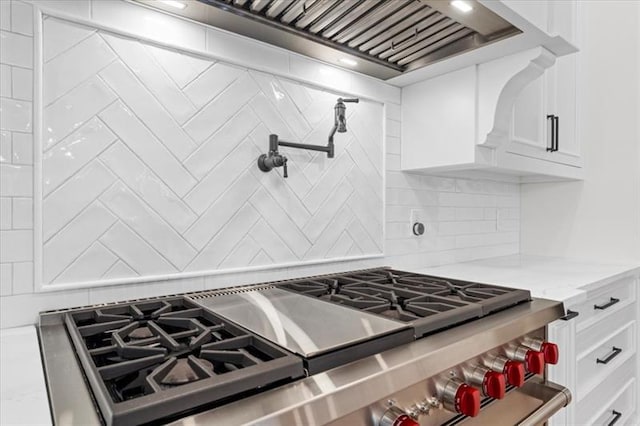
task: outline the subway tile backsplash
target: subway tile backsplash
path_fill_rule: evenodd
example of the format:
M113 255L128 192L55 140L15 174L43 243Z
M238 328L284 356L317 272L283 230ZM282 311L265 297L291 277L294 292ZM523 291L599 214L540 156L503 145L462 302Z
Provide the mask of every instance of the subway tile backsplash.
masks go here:
M2 328L34 322L39 310L182 292L382 265L409 269L519 252L519 184L494 181L418 175L400 172L401 148L399 90L392 86L223 32L171 17L119 0L48 2L11 0L2 2L1 98L0 191L0 320ZM350 106L346 139L362 137L361 145L337 139L336 147L349 155L331 160L303 151L291 153L288 183L283 186L280 170L263 175L252 170L238 176L236 164L252 163L266 144L258 123L270 123L284 139L317 138L313 143L324 144L332 120L331 111L337 92L374 100ZM96 281L96 269L116 280L146 274L164 278L160 281L39 293L34 282L34 146L42 146L43 243L72 221L77 221L83 238L59 239L43 259L45 282ZM102 26L175 45L186 50L206 51L222 60L211 67L211 59L147 44L132 48L128 39L49 17L45 20L43 141L33 141L33 5L96 22ZM171 226L175 241L158 234L150 220L147 229L132 229L126 219L145 194L123 184L128 179L143 183L149 175L160 176L163 190L146 194L145 205L163 213L161 220ZM256 178L268 180L253 195L255 202L233 207L234 215L209 210L209 200L234 203L235 196L252 190ZM237 80L239 92L226 101L227 109L206 110L212 92L219 92ZM192 264L196 270L231 269L233 273L166 280L174 271ZM141 147L134 147L146 137L161 139L167 155L146 161ZM164 71L179 90L165 91L159 79L142 60L141 51ZM270 98L279 92L298 98L275 114ZM222 152L233 160L211 173L210 160ZM249 240L235 241L231 233L246 226L254 226ZM422 238L411 235L411 216L426 224ZM345 259L328 264L300 265L300 261L327 257ZM251 125L250 144L238 144L234 135ZM381 253L384 230L384 258L346 260L363 253ZM263 218L282 208L277 224L266 224ZM46 41L47 28L65 36L52 43ZM249 268L270 263L287 265L263 271ZM79 140L92 140L91 150L77 149ZM158 104L172 119L158 121ZM58 76L47 75L47 66L65 71ZM325 209L327 197L334 197L336 209ZM74 167L64 158L74 146ZM212 233L216 249L204 253ZM224 128L225 137L212 135L212 128ZM309 93L317 93L315 101L302 103ZM329 180L326 186L314 185L323 175ZM85 55L100 56L94 61L80 61ZM93 198L88 189L100 191L100 198ZM275 236L286 244L269 245ZM383 195L386 205L371 202ZM310 211L324 212L310 219ZM55 63L66 56L69 64ZM75 102L59 101L69 95ZM144 256L151 246L155 255ZM290 200L282 206L275 200ZM350 219L363 218L357 225Z

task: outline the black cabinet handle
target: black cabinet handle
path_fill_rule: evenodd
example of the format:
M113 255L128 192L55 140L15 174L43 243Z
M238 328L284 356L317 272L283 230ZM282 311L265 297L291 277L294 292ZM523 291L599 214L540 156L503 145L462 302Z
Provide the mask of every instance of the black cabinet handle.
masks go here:
M615 298L611 297L609 302L606 303L602 305L594 305L594 309L599 310L603 310L607 309L612 306L620 302L620 299Z
M553 152L555 147L556 131L556 124L555 115L548 114L546 117L549 122L550 119L551 123L551 146L546 148L547 153L548 152Z
M597 358L596 361L597 364L607 364L619 355L622 351L622 349L614 346L613 348L612 346L612 352L604 359Z
M578 316L579 316L579 312L570 310L567 310L567 311L566 315L560 318L560 320L568 321Z
M612 426L622 417L622 413L615 410L612 410L612 414L614 415L613 419L606 425L608 426Z
M559 116L555 116L554 120L555 122L555 130L554 128L555 134L555 146L553 150L554 151L558 151L559 147Z

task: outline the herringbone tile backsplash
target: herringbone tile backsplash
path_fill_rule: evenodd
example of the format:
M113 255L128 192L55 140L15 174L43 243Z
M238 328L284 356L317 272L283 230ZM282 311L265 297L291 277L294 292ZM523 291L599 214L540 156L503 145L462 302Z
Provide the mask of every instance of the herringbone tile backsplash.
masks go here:
M324 145L333 123L333 106L341 93L331 93L263 73L160 47L49 17L44 23L42 187L42 222L43 284L59 284L199 272L259 265L281 264L383 253L383 105L368 101L348 105L348 133L336 135L336 159L327 159L325 154L282 148L289 159L289 178L284 180L280 169L265 174L256 167L257 156L267 151L269 133L276 133L283 140Z

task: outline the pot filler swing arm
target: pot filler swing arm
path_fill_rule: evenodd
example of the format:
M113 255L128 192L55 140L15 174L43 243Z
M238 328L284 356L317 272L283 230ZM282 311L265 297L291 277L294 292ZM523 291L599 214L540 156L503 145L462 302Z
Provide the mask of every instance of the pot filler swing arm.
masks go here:
M279 140L278 135L274 134L269 135L269 153L260 155L257 161L259 169L264 172L268 172L277 167L283 167L283 177L288 178L287 165L287 157L279 153L278 147L280 146L317 151L326 152L328 158L334 158L334 136L336 132L343 133L347 132L346 123L346 107L345 103L359 103L359 98L338 98L337 102L334 108L334 125L329 134L328 139L328 143L326 146L320 145L306 144L290 142Z

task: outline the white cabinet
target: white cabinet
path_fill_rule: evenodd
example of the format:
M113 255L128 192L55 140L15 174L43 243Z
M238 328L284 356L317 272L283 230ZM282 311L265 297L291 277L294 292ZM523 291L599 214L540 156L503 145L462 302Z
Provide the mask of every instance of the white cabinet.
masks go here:
M638 401L638 307L637 291L640 280L638 276L630 275L615 280L588 292L586 301L566 308L580 315L567 321L560 320L548 325L547 339L558 344L561 356L559 364L548 369L548 380L563 384L571 390L573 397L572 403L552 418L549 425L609 424L617 417L620 424L628 424L637 415Z
M575 65L575 59L567 57L557 58L545 48L535 48L527 51L439 76L403 89L401 168L408 171L443 174L462 171L489 171L519 176L523 182L545 180L580 179L582 175L576 131L575 77L569 78L571 67ZM558 152L547 151L551 145L550 134L551 126L547 115L558 116Z
M513 117L510 135L505 151L510 154L520 155L545 161L576 167L582 167L577 130L577 92L576 88L577 68L577 54L557 58L555 64L540 77L531 83L521 92L513 106ZM505 158L505 162L509 162L509 158Z
M506 57L472 66L418 83L403 88L401 165L403 170L436 174L487 171L502 173L512 180L514 175L524 182L576 179L582 179L582 165L577 127L578 89L578 54L574 53L559 56L544 47L538 47ZM577 40L577 7L575 1L519 1L505 3L558 38Z
M577 127L578 94L577 90L579 53L557 57L554 65L545 71L543 75L531 83L523 90L514 104L511 134L506 151L511 154L520 155L575 167L582 167ZM544 17L541 23L549 33L570 41L575 44L579 43L577 30L578 8L575 1L560 0L551 2L535 1L514 2L521 8L525 9L533 4L539 6L532 18L540 20Z

